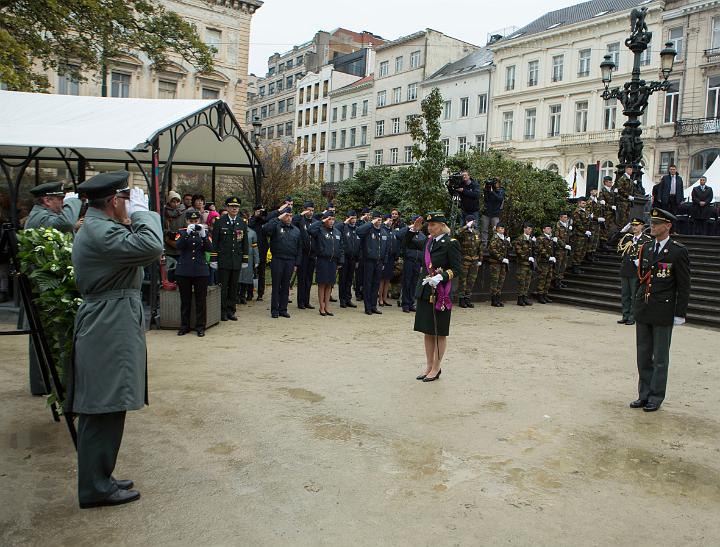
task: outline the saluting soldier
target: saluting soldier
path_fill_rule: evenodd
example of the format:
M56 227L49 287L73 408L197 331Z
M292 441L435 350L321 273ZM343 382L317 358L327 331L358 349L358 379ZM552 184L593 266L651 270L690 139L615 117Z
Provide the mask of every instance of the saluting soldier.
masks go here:
M313 201L304 201L301 213L293 218L293 224L299 229L302 243L302 255L300 264L297 270L297 289L296 293L297 307L300 309L316 309L310 303L310 295L316 264L316 255L313 248L313 239L308 231L314 221L313 218L315 209Z
M478 273L480 267L482 263L482 240L480 231L477 227L477 215L473 213L465 216L465 225L459 228L456 235L457 240L460 246L462 257L461 271L458 280L458 292L459 304L461 308L474 308L474 304L471 301L472 294Z
M289 318L290 316L287 310L292 273L297 270L301 260L302 245L300 229L292 223L292 209L289 205L279 211L279 216L272 217L263 227L263 232L270 240L272 286L271 309L271 318L283 317Z
M631 205L635 198L634 197L635 184L632 177L635 165L627 165L623 174L617 182L616 193L617 217L617 226L624 226L628 221L630 213Z
M604 223L601 211L601 206L598 199L598 191L594 187L590 192L589 198L587 204L590 220L590 231L593 233L588 242L587 252L587 256L590 262L595 262L595 253L598 249L600 238L600 234L601 218Z
M387 235L383 233L382 224L382 214L376 211L371 214L372 220L356 228L356 234L361 240L364 278L363 283L364 310L367 315L378 314L383 314L377 307L381 272L388 250Z
M690 289L690 262L687 248L669 237L673 222L677 220L675 216L664 210L656 208L651 211L651 234L653 240L641 246L638 253L638 275L640 287L636 294L633 311L636 322L637 362L639 376L638 399L629 404L633 408L642 408L647 412L657 411L665 399L669 362L669 353L673 326L684 325L686 318Z
M403 259L401 299L401 306L404 313L416 312L415 296L416 288L422 265L422 254L427 237L423 232L419 231L412 232L409 243L406 242L411 226L402 226L398 232L398 238L401 244L401 252ZM411 218L411 225L423 217L414 214Z
M313 239L313 248L316 255L316 278L318 286L318 292L319 312L321 316L334 316L329 307L332 286L335 282L338 268L342 268L344 264L344 254L342 233L335 226L335 219L334 212L327 210L322 213L321 220L316 221L309 227L308 232Z
M613 186L614 186L612 177L606 175L603 179L603 185L599 194L599 201L601 208L601 215L604 221L600 225L600 242L601 248L607 250L608 246L608 241L615 233L617 229L616 216L616 195Z
M335 226L341 233L343 245L345 262L343 268L341 268L339 276L339 299L341 308L355 308L358 306L352 302L352 286L355 273L360 256L360 238L356 235L357 221L357 213L353 210L349 210L346 215L346 219L340 224L335 223Z
M643 233L644 227L644 221L639 218L633 218L614 239L617 243L617 252L621 255L622 259L620 270L621 288L622 318L616 322L620 324L634 325L633 305L639 284L636 262L640 246L650 241L650 237Z
M387 241L387 249L381 270L379 290L379 306L393 306L389 301L390 297L389 293L391 282L395 274L395 267L399 254L400 243L397 238L397 234L393 227L393 221L391 215L388 214L383 216L383 223L381 227L382 237Z
M555 288L565 288L564 277L568 262L568 258L572 249L570 244L570 240L573 228L571 226L567 212L563 211L560 215L555 227L555 232L557 239L557 244L555 252L556 262L553 275L553 284Z
M249 241L247 235L247 225L244 220L239 214L241 199L234 196L226 199L227 215L223 215L213 222L212 239L214 249L217 253L218 277L218 282L221 286L221 321L237 321L236 312L238 297L240 272L243 267L247 267L249 252Z
M499 222L495 227L495 233L488 244L490 268L490 280L491 306L496 307L504 307L502 300L502 290L507 272L509 267L509 257L510 241L505 235L505 225Z
M547 295L550 287L554 268L557 262L555 254L559 243L559 239L553 235L551 223L543 223L543 234L537 238L537 244L536 248L538 279L537 284L537 298L539 303L544 304L552 303L552 299Z
M190 332L190 316L192 299L194 293L196 315L195 326L198 337L204 337L206 325L206 300L209 275L209 267L204 253L212 251L212 245L206 227L201 223L201 216L198 211L192 210L185 213L187 227L179 230L175 238L176 248L179 252L178 261L175 272L181 303L181 326L177 334L182 336Z
M516 256L517 264L516 278L518 294L517 305L522 306L532 306L532 302L529 301L528 295L532 278L532 271L536 266L536 260L534 256L534 246L536 238L531 235L535 226L527 221L523 226L523 233L514 240L513 244Z
M592 234L590 227L590 215L586 208L587 200L585 196L577 198L578 207L573 212L572 221L573 232L571 238L572 244L572 273L577 274L582 273L580 267L585 258L588 244Z
M79 215L82 207L82 202L75 193L64 193L62 182L49 182L36 186L29 191L35 197L35 203L25 223L24 229L53 228L61 232L70 233L80 227ZM29 382L32 395L46 395L47 391L41 374L40 367L34 345L30 337L29 342ZM23 328L28 330L29 324L24 316L24 309L20 322Z
M148 210L147 199L142 190L128 188L128 171L116 171L97 175L78 186L78 191L86 195L90 203L82 229L77 233L72 252L77 286L83 299L75 319L73 360L68 376L68 391L64 411L79 415L77 445L79 502L81 508L128 503L141 497L130 480L117 480L112 476L122 439L126 412L142 408L148 401L146 346L141 289L143 278L143 268L159 260L163 252L163 231L160 216Z

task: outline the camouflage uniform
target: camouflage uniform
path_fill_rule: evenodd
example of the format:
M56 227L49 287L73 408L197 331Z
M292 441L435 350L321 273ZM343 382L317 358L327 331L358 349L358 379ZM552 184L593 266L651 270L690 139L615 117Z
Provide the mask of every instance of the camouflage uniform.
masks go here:
M555 256L556 249L560 240L556 237L549 237L544 234L537 238L536 246L538 275L537 292L539 296L547 295L553 275L553 262L548 259Z
M569 245L572 232L572 227L569 222L566 226L560 221L558 221L555 229L555 233L558 240L555 253L557 261L555 266L554 279L557 285L563 281L568 262L568 255L570 252L564 246Z
M590 223L589 212L585 209L581 209L578 207L573 213L572 217L573 221L573 233L571 238L572 242L572 266L575 268L581 265L585 258L589 238L585 233L590 230Z
M631 204L629 197L634 195L634 182L624 173L617 182L616 194L616 198L615 202L617 207L617 226L623 226L628 222L630 214Z
M616 206L616 196L611 186L609 191L603 186L598 198L601 209L601 215L605 220L605 222L600 224L600 242L601 246L607 246L607 240L617 231L617 225L615 221L616 217L616 211L611 208Z
M502 261L508 257L509 243L506 238L502 238L496 233L491 239L488 245L490 268L490 292L493 297L499 297L503 287L507 271L507 267Z
M517 269L516 274L518 297L527 297L532 279L532 265L529 259L534 253L534 237L528 236L523 233L513 241L513 246L515 251L517 262Z
M456 237L460 245L462 256L462 267L461 274L458 280L458 297L468 299L471 297L478 273L479 263L481 261L482 243L481 237L479 232L475 227L471 228L464 226L457 231Z
M601 207L597 198L594 201L591 196L588 200L586 208L590 214L590 230L593 236L589 239L588 244L587 252L593 254L597 251L600 239L600 225L598 219L601 215Z

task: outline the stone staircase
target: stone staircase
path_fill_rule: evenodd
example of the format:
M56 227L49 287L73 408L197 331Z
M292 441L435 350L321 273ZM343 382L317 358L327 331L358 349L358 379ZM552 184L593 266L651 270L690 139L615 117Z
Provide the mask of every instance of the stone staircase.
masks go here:
M720 327L720 237L696 236L683 235L674 237L689 249L691 268L691 291L687 318L689 323ZM597 252L594 263L587 263L582 266L583 274L575 275L568 272L565 280L567 287L563 289L553 289L551 295L554 301L581 306L621 312L619 271L620 257L616 253L606 252Z

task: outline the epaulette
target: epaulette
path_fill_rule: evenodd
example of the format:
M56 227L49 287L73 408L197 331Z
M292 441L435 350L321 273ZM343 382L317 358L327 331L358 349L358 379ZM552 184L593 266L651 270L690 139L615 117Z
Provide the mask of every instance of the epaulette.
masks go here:
M683 248L685 247L685 245L676 240L672 239L671 238L671 242L677 246Z
M450 238L450 241L457 241L457 239L455 238Z

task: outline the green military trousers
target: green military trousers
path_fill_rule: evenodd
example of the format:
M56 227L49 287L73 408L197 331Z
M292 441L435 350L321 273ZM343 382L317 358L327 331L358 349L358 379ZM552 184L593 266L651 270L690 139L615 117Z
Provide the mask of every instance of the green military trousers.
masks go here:
M519 264L516 273L517 290L518 296L523 296L527 298L532 278L532 270L529 263L522 263L524 264Z
M639 382L638 387L639 399L661 405L665 397L669 363L669 355L673 326L657 326L645 323L637 322L636 327L637 364L639 376Z
M549 262L538 263L538 272L537 293L540 295L547 295L549 290L553 275L553 264Z
M100 414L79 414L77 456L78 454L78 488L79 500L81 504L98 502L103 500L115 492L118 488L112 475L116 464L117 456L122 440L126 411Z
M458 283L458 298L470 298L475 284L479 269L477 260L463 260Z
M639 281L637 276L629 277L625 276L621 276L621 292L622 314L622 318L627 321L634 321L633 310L633 304L639 285Z
M501 263L496 264L490 264L490 291L492 295L497 296L501 294L505 279L507 270L506 269L505 264Z

